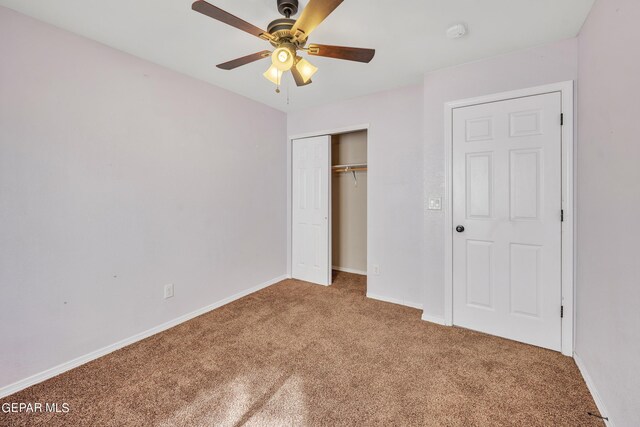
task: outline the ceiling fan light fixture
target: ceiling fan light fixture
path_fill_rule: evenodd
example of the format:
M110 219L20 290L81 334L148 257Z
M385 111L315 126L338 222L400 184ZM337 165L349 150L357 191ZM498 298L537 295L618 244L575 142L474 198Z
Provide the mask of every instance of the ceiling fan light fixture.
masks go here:
M280 70L274 65L272 65L263 75L265 78L273 83L277 86L280 86L283 72Z
M305 84L309 82L312 77L319 69L303 58L300 58L295 66L297 70L302 77Z
M290 48L282 46L274 50L272 57L272 62L275 67L282 72L290 70L294 64L295 58Z
M277 85L276 93L279 93L283 73L290 71L295 83L298 87L312 83L311 77L318 71L316 67L297 55L298 51L304 51L309 55L367 63L371 61L375 54L375 50L352 47L312 44L306 47L308 36L345 0L307 0L306 5L297 19L291 18L298 12L299 0L277 0L278 10L284 17L272 21L268 26L266 31L247 22L204 0L195 0L192 5L193 10L206 16L269 42L275 50L265 50L216 65L221 70L232 70L237 68L271 56L272 66L263 74L266 79Z

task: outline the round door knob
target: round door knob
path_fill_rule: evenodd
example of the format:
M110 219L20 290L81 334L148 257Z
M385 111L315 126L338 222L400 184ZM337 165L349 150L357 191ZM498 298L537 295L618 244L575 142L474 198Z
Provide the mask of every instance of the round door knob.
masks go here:
M456 231L460 233L463 232L464 232L465 228L463 227L465 226L459 225L456 227Z

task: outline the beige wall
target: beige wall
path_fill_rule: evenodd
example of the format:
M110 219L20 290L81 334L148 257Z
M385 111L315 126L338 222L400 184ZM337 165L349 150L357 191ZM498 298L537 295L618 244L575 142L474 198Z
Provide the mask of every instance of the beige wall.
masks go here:
M356 172L357 184L356 187L352 173L332 173L332 250L333 266L338 268L362 272L366 272L367 268L367 172ZM367 163L367 131L361 131L352 133L332 136L332 165L362 163Z
M0 337L0 395L29 382L29 376L59 372L63 364L92 355L124 340L128 341L192 313L285 275L286 269L286 115L240 96L0 7L0 222ZM175 297L165 300L162 295L165 283L175 285Z
M623 426L638 425L640 406L640 270L638 240L640 236L640 192L639 145L640 125L640 83L640 58L637 47L640 43L640 35L635 28L640 11L640 3L636 0L599 0L595 4L579 36L579 83L578 104L577 195L576 360L580 361L603 415L609 417L610 425Z

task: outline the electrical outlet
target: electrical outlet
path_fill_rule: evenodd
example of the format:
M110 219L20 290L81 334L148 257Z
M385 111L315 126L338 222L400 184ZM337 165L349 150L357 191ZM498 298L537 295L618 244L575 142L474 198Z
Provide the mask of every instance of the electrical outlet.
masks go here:
M378 264L373 264L372 266L373 270L373 274L375 275L379 275L380 273L380 269Z
M174 296L174 288L173 284L166 284L164 287L164 298L166 299L170 298Z
M428 209L431 210L441 210L442 208L442 199L439 197L432 197L428 199Z

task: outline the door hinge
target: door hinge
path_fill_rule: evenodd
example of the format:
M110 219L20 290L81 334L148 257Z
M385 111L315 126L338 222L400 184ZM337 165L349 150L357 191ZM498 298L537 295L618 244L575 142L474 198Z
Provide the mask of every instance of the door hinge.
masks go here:
M560 118L560 123L562 127L564 124L564 115L565 114L561 113Z
M560 312L561 315L561 318L565 317L564 316L564 307L562 304Z
M564 222L564 210L561 210L561 222Z

